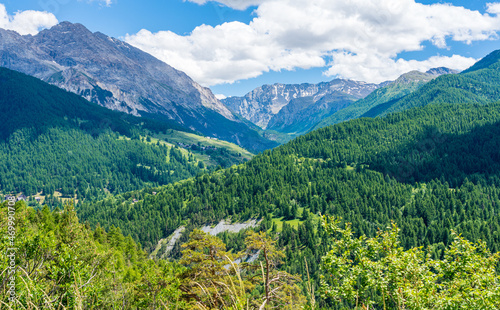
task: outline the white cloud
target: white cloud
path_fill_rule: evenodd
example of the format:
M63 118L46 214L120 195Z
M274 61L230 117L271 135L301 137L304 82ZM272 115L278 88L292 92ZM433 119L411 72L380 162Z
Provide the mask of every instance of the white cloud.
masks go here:
M395 79L402 74L414 70L424 72L432 68L441 67L446 67L458 70L463 70L473 65L477 60L473 58L464 57L459 55L454 55L450 57L442 56L435 56L423 61L396 59L385 57L379 57L375 55L356 55L344 53L339 53L333 56L333 61L330 65L330 67L324 74L328 76L341 76L347 79L375 82L381 82Z
M243 23L233 22L213 27L204 25L196 28L190 36L184 37L168 31L162 31L155 34L143 29L135 35L126 37L127 42L148 52L178 69L185 72L195 80L205 85L212 85L256 77L265 72L271 70L292 69L299 65L304 68L323 66L325 62L319 53L307 51L308 50L289 52L282 49L266 35L262 35L256 30Z
M220 100L226 99L227 97L226 95L222 94L215 94L215 97Z
M0 28L11 30L15 31L22 35L32 34L33 35L37 34L40 30L45 28L49 28L57 24L58 22L56 18L52 13L37 11L30 10L17 12L12 16L9 15L6 10L5 5L0 3Z
M259 76L262 72L329 66L325 71L326 75L376 82L392 79L405 72L413 70L426 70L433 66L448 66L454 69L464 69L476 60L456 55L449 57L435 56L423 61L398 59L399 54L406 51L421 51L425 42L430 42L440 48L447 48L450 40L463 42L469 44L474 41L496 39L500 26L500 3L489 3L485 14L448 4L423 5L411 0L353 0L349 1L329 0L254 0L219 0L218 2L238 9L246 5L260 3L255 12L256 16L249 24L230 22L214 27L202 25L194 29L189 35L181 36L169 31L162 31L155 33L145 30L125 38L127 42L152 54L186 73L205 86L231 82ZM208 0L188 0L202 4Z
M487 12L495 15L500 13L500 3L488 3L486 4L487 8Z
M251 6L256 6L262 4L266 0L217 0L219 1L214 1L212 2L217 2L231 8L238 10L244 10ZM212 1L213 0L184 0L202 5Z

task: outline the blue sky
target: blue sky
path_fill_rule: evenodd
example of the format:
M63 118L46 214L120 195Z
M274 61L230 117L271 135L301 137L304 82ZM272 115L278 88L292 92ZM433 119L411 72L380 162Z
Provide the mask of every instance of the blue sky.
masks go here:
M0 0L6 10L0 18L0 27L33 33L34 29L48 27L57 22L66 21L82 23L92 31L98 31L123 40L148 52L188 74L204 86L209 86L215 94L242 95L263 84L317 82L330 80L339 77L378 83L414 69L422 70L441 65L461 70L500 46L496 32L500 31L500 4L485 1L463 0L448 1L412 0L354 0L350 1L324 0L221 0L217 2L202 0L24 0Z

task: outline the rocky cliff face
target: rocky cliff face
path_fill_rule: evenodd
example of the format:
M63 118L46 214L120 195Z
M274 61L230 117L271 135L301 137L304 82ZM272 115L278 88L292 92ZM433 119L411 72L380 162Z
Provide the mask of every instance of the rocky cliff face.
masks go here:
M243 97L232 97L224 99L223 103L232 110L263 129L274 129L288 132L297 130L302 131L300 123L307 119L308 123L320 121L324 117L358 99L365 97L381 85L338 79L317 84L311 84L289 85L283 84L265 85L254 90ZM296 129L285 128L297 124Z
M15 32L0 29L0 65L36 77L67 90L80 95L91 101L112 109L138 115L174 120L187 128L199 131L205 134L232 141L254 150L266 148L269 141L257 141L261 138L246 125L239 121L231 111L214 96L210 90L199 85L185 74L148 54L121 41L98 32L92 33L82 25L63 22L49 29L45 30L34 36L29 35L21 36Z

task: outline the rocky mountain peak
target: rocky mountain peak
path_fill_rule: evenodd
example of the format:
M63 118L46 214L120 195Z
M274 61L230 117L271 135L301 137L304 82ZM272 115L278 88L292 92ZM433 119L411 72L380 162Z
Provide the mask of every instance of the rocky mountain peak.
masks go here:
M433 68L427 71L426 72L426 73L437 76L447 74L456 74L460 72L460 71L444 67L439 67L437 68Z
M79 23L72 23L68 21L63 21L49 29L45 29L40 32L59 32L75 34L82 33L87 33L91 34L92 32L89 30L83 25Z
M104 106L108 108L138 115L146 115L175 121L186 127L208 135L236 142L244 140L241 135L249 134L255 137L249 128L236 118L234 114L215 97L210 90L199 85L184 73L148 54L126 43L98 32L92 33L84 25L67 22L63 22L32 36L22 36L14 32L0 31L0 36L9 38L0 42L0 58L2 66L34 76L62 88L82 96L88 100ZM228 133L227 128L233 128L233 133ZM225 121L234 123L221 126Z
M343 98L348 96L352 100L363 98L379 87L379 85L343 79L335 79L328 82L323 82L316 84L305 83L299 84L285 84L277 83L270 85L264 85L253 90L242 97L230 97L222 100L231 110L265 130L272 118L279 114L281 110L285 111L281 114L288 114L300 111L299 106L308 100L299 103L293 100L310 97L311 104L317 102L324 107L325 101L335 102L339 96ZM294 101L293 109L290 106L290 113L283 110L291 101ZM316 107L319 111L322 108Z
M408 84L421 81L427 82L435 78L437 76L430 73L426 73L415 70L403 74L394 81L395 84Z
M427 82L441 75L448 74L454 74L459 73L459 71L451 69L444 67L439 67L437 68L433 68L425 72L426 73L415 70L411 71L403 74L394 81L395 84L409 84L417 82Z

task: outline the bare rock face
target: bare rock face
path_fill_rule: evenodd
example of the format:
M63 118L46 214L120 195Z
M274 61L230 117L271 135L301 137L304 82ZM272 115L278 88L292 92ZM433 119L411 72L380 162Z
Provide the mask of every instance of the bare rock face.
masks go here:
M425 72L428 74L432 74L430 75L438 76L448 74L456 74L460 73L460 71L444 67L439 67L437 68L432 68L429 70Z
M243 97L230 97L222 100L231 110L264 129L272 129L285 132L304 132L323 118L357 100L365 97L382 85L339 79L317 84L295 84L289 85L283 84L265 85L255 89Z
M268 147L260 145L259 139L249 127L238 120L232 112L214 96L210 90L199 85L184 73L140 50L126 43L98 32L92 33L82 25L63 22L53 27L42 31L34 36L28 35L22 36L12 31L0 29L0 65L38 78L64 89L82 96L91 101L112 109L138 115L168 119L179 123L187 128L234 142L238 142L250 149L262 149Z

